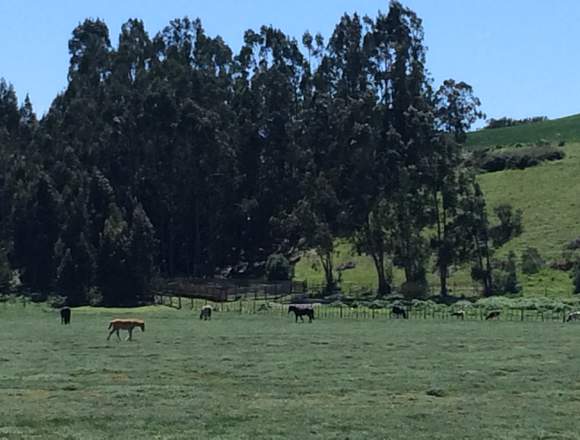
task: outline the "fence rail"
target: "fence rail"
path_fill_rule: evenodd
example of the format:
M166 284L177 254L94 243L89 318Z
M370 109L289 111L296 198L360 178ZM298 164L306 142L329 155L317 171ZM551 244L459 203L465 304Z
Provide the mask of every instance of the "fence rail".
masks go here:
M226 302L214 302L205 299L187 298L163 296L155 296L156 303L178 308L187 308L198 311L203 305L211 304L217 312L244 314L254 314L277 315L281 317L288 316L288 305L266 301L241 299L236 301ZM475 307L464 308L466 321L485 320L488 312L492 310L500 310L500 315L498 319L502 321L532 321L543 322L564 321L569 311L543 310L534 310L517 307L495 307L491 308ZM390 308L353 307L322 304L312 304L315 310L315 317L319 319L336 319L357 320L380 319L397 319ZM427 307L417 307L405 306L409 320L456 320L461 319L451 314L458 309L451 306Z
M176 296L188 298L200 298L220 302L224 302L238 300L242 298L265 299L287 295L305 293L307 292L307 286L305 282L301 281L290 281L266 283L264 282L251 282L245 281L238 284L234 281L222 280L214 280L210 281L187 278L175 278L168 280L157 280L153 282L152 290L155 295L166 296Z

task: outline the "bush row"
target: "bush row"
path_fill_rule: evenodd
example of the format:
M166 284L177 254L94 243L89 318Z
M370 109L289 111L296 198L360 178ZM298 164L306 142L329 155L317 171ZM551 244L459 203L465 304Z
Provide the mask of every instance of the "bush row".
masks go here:
M520 125L524 125L529 124L546 121L549 119L545 116L538 116L521 119L514 119L506 117L495 119L489 119L484 129L493 129L509 127Z
M537 165L545 161L552 161L564 159L565 155L563 150L557 147L550 145L536 145L534 146L523 146L520 148L511 149L483 150L476 152L471 159L470 163L484 172L491 172L500 171L508 169L523 169Z

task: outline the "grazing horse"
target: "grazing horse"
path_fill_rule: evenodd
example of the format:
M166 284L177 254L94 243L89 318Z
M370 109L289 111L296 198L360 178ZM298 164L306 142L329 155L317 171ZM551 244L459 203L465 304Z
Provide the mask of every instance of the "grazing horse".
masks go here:
M458 318L459 319L464 320L465 318L465 311L463 310L458 310L460 311L455 311L451 313L451 316L454 316Z
M575 320L580 320L580 311L575 311L577 312L572 312L567 315L566 322L569 322Z
M71 314L71 310L69 307L65 307L60 310L61 322L61 324L67 325L70 324Z
M129 335L127 340L132 340L132 332L135 327L140 327L143 333L145 330L145 326L144 321L136 319L115 319L110 322L108 329L112 329L111 330L107 338L108 341L112 335L115 331L118 339L120 341L119 330L123 329L128 331Z
M396 305L395 304L392 308L392 314L394 314L397 319L401 317L405 319L408 319L408 316L406 311L403 307Z
M499 317L501 312L499 311L493 311L489 313L488 313L485 319L486 320L491 320L498 319Z
M294 312L295 316L295 322L298 322L299 317L303 323L304 319L303 316L305 315L309 317L310 324L314 318L314 310L312 306L308 304L303 305L299 304L297 305L290 305L289 308L288 313Z
M202 307L200 314L200 320L211 320L212 311L212 307L210 305L206 305Z

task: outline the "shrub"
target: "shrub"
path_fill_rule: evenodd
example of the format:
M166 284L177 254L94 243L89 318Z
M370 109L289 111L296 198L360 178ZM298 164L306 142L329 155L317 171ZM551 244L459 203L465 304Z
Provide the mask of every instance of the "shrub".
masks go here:
M103 305L104 299L102 293L98 287L92 287L88 290L87 295L87 300L90 306L99 306Z
M494 262L493 273L493 291L497 293L518 293L522 290L517 278L516 254L511 250L506 260Z
M489 232L492 239L493 244L496 248L501 246L513 238L519 236L523 231L522 223L523 211L520 209L514 210L512 206L508 204L500 204L494 208L494 212L499 220L499 224L491 228Z
M280 254L273 254L268 257L266 265L266 276L269 281L284 281L292 279L292 267L287 258Z
M513 149L496 149L495 151L483 150L475 153L472 160L476 166L485 172L490 172L501 171L507 169L523 169L537 165L545 161L551 161L563 159L565 155L564 151L556 147L549 145L540 144L531 146L524 146Z
M565 249L568 250L575 250L580 249L580 237L578 237L573 240L572 240L565 245Z
M428 292L428 286L425 281L425 283L419 282L410 281L403 283L400 289L401 294L407 299L415 299L424 298Z
M533 274L537 273L544 267L545 263L541 256L536 248L532 248L528 247L523 253L521 257L522 272L526 274Z
M537 116L520 119L514 119L506 117L495 119L489 119L484 129L493 129L509 127L521 125L531 124L539 122L547 121L549 119L545 116Z
M580 293L580 264L576 264L574 268L573 275L572 273L573 283L574 293L576 294Z

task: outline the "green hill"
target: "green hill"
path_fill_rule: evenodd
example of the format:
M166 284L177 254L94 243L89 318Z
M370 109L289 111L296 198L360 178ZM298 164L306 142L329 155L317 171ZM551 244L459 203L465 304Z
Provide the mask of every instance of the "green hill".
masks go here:
M542 139L566 141L564 160L546 163L532 168L483 174L479 178L490 209L501 203L511 203L514 207L523 209L524 233L501 249L501 255L513 249L518 256L527 247L536 247L547 262L561 256L563 245L580 235L580 114L570 117L533 124L500 129L484 130L470 134L468 145L482 147L499 144L504 145L532 142ZM526 294L561 296L571 294L572 284L568 273L546 269L539 274L532 276L519 276ZM342 243L336 256L337 264L348 261L355 261L357 268L343 272L343 285L376 285L374 269L371 260L365 256L354 256L347 244ZM317 261L313 255L306 255L296 267L296 277L321 283L323 277L320 269L316 269ZM458 293L474 290L467 269L457 270L450 281ZM398 283L402 282L402 274L397 272L394 279ZM436 278L434 273L430 280L436 289Z
M472 147L482 147L496 145L506 145L518 143L529 143L538 141L542 139L555 142L563 141L570 142L580 142L580 114L563 118L535 123L504 128L492 129L484 129L470 134L467 142L467 146Z

